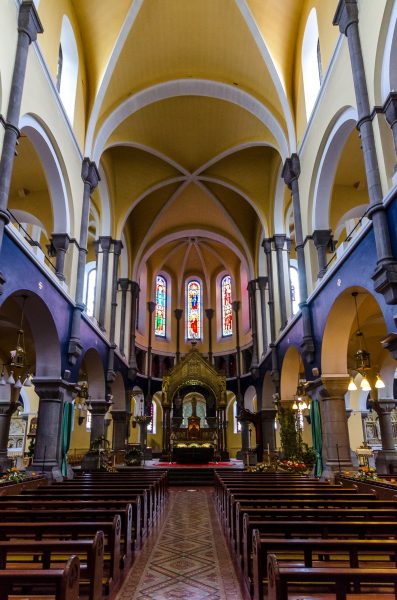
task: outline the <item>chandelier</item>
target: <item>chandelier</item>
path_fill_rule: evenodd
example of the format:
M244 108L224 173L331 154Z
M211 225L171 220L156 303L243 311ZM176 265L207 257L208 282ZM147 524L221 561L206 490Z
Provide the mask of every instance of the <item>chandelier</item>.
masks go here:
M354 291L352 295L354 299L357 328L356 331L356 337L358 341L358 348L354 355L354 368L362 377L360 384L361 391L371 391L372 388L367 377L368 372L371 371L371 359L370 354L367 350L364 334L360 326L357 303L357 298L358 292ZM385 385L378 372L376 376L375 388L380 389L385 388ZM354 377L351 377L348 387L348 391L355 391L358 389L354 381Z
M8 363L3 363L0 378L0 386L10 385L14 387L14 389L21 389L23 386L28 387L32 387L32 374L28 372L22 384L22 375L17 375L16 380L14 374L16 369L24 369L27 367L26 362L26 355L24 333L23 325L24 323L24 312L27 295L22 295L22 304L20 324L18 329L15 349L10 351L10 359ZM7 380L5 374L5 367L9 366L9 374Z
M291 409L301 412L305 410L310 410L310 400L306 401L307 397L305 387L305 379L298 375L298 380L296 392L294 396L294 401Z

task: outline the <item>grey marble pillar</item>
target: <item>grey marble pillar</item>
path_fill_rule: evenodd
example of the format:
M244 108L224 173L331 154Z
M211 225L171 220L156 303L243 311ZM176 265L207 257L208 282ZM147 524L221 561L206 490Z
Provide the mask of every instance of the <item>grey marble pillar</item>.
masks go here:
M237 412L238 414L243 407L243 401L241 393L241 359L240 340L239 323L239 319L240 301L232 301L232 307L234 314L235 331L236 347L236 365L237 387L237 404L238 408Z
M266 305L266 290L268 282L268 277L261 276L257 280L258 286L260 294L261 316L262 320L262 330L263 352L263 356L266 354L268 347L267 318Z
M260 420L262 431L263 451L266 456L268 446L270 452L274 452L276 449L275 426L275 420L277 412L275 408L265 408L258 411L258 417Z
M327 268L327 248L332 238L331 234L331 230L314 230L312 236L313 234L313 240L317 251L319 270L317 277L319 280L323 277L326 272Z
M176 363L178 364L180 360L180 323L183 312L183 310L181 309L175 309L174 313L176 320Z
M358 115L358 128L360 135L368 187L370 206L367 216L372 219L377 255L377 266L372 276L375 290L383 295L388 304L397 304L397 263L393 256L387 215L383 203L383 196L372 120L359 30L358 25L358 9L357 0L339 0L333 23L339 27L341 33L347 36Z
M68 234L64 233L53 233L51 237L51 242L54 247L56 251L56 275L60 281L65 281L64 269L66 253L68 249L70 241Z
M208 321L208 359L211 365L212 363L213 365L213 361L212 340L212 321L214 314L214 310L210 308L204 310L207 317Z
M323 390L320 393L320 403L321 419L323 435L323 447L325 451L325 469L323 473L323 477L328 477L340 469L351 469L352 467L348 426L348 420L346 412L345 397L350 378L346 376L327 377L322 377Z
M6 118L4 122L5 131L0 162L0 253L2 246L5 227L9 221L9 216L7 211L9 194L14 162L16 146L20 133L18 129L28 54L30 44L37 39L37 35L43 32L43 28L37 13L33 0L22 2L19 8L18 21L18 38ZM2 293L2 287L5 282L4 276L0 273L0 293Z
M383 106L383 111L385 115L387 121L392 131L393 138L396 155L397 153L397 91L391 91ZM397 163L394 168L394 173L397 173Z
M148 318L148 338L147 361L147 374L150 379L152 375L152 334L153 314L156 307L156 303L150 300L147 304L149 320Z
M273 269L271 252L272 252L272 238L268 238L263 240L262 244L265 253L267 266L268 288L268 293L269 299L268 299L270 322L270 332L271 342L274 342L276 338L275 311L274 302L274 290Z
M300 161L298 155L294 153L291 157L286 159L282 172L282 176L286 184L291 191L293 208L295 235L296 248L298 267L298 273L300 300L299 304L302 316L303 332L303 338L301 346L304 357L311 364L314 360L314 353L315 349L311 319L310 308L306 301L308 296L307 287L307 279L302 224L299 187L298 179L300 175Z
M12 466L12 459L8 458L7 453L11 418L16 411L18 406L17 402L13 402L12 399L6 400L0 400L0 472L4 472Z
M392 399L380 399L373 402L373 409L377 412L378 416L381 435L382 449L381 451L377 452L375 461L376 469L379 474L393 474L397 473L397 453L395 446L391 417L391 413L396 406L396 400Z
M107 292L108 282L109 260L109 254L112 242L112 238L109 236L101 236L99 239L100 245L102 252L102 260L101 279L100 284L99 307L99 312L98 323L101 330L105 331L106 306Z
M123 245L120 240L112 240L113 250L113 257L111 291L111 310L110 319L109 336L110 346L108 358L107 381L109 382L114 381L116 375L114 371L114 358L116 346L115 341L116 312L117 306L117 291L118 275L119 259Z
M77 360L81 354L82 350L82 345L80 339L80 331L81 315L84 309L83 299L84 287L85 266L86 262L89 217L90 205L90 197L101 179L95 163L84 157L82 164L82 170L81 175L84 185L80 231L78 261L75 301L76 305L74 309L72 319L71 334L68 349L69 363L76 364Z
M137 314L138 299L139 295L140 288L138 283L132 280L131 285L131 308L130 331L130 353L128 374L128 378L133 382L135 380L138 370L136 359L136 346L135 342L136 338Z
M90 440L90 444L99 437L106 436L105 425L105 415L109 408L109 403L104 399L90 399L91 411L91 425Z
M258 334L257 319L256 289L256 280L251 280L248 284L248 288L249 298L251 310L251 326L253 347L252 358L251 363L250 370L253 375L257 373L258 368L259 364L258 355L258 342L257 338Z
M127 292L131 281L127 278L120 278L118 282L121 292L121 301L120 322L120 326L119 347L120 351L124 356L125 344L125 328L126 318L127 296Z
M72 399L73 386L60 379L35 378L33 381L35 391L39 398L38 417L36 438L34 456L31 467L32 470L41 471L50 471L54 467L60 467L62 457L61 446L61 433L64 403Z
M124 410L113 409L111 415L112 413L113 427L113 450L125 450L126 446L127 432L127 426L129 414Z
M281 325L280 330L283 330L287 322L287 314L286 297L285 282L284 263L283 254L286 238L286 234L274 234L274 243L276 252L277 266L277 273L279 294L280 310Z

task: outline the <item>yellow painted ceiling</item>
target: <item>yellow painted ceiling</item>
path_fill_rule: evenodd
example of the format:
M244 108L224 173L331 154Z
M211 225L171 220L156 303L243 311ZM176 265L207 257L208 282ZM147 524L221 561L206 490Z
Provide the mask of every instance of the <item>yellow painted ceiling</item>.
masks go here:
M171 158L191 172L200 167L221 153L240 144L256 141L273 143L273 139L270 133L258 119L239 106L218 99L187 96L160 101L146 107L125 120L116 130L109 140L110 145L129 140L149 146Z

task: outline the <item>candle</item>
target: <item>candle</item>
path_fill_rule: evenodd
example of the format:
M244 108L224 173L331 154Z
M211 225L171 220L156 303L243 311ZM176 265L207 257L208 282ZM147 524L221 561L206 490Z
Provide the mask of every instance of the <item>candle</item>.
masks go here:
M268 442L267 447L267 453L269 457L270 455L270 447Z

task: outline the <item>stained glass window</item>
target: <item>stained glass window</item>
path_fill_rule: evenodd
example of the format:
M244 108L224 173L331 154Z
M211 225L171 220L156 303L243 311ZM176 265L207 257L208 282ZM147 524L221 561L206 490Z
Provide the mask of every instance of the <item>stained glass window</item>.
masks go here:
M195 280L189 282L187 286L187 339L201 339L201 284Z
M232 323L233 319L232 312L231 285L231 278L228 274L227 276L223 277L221 284L222 304L222 336L229 336L233 334Z
M155 322L155 334L162 337L166 337L166 298L167 286L165 278L161 276L156 276L156 299Z

